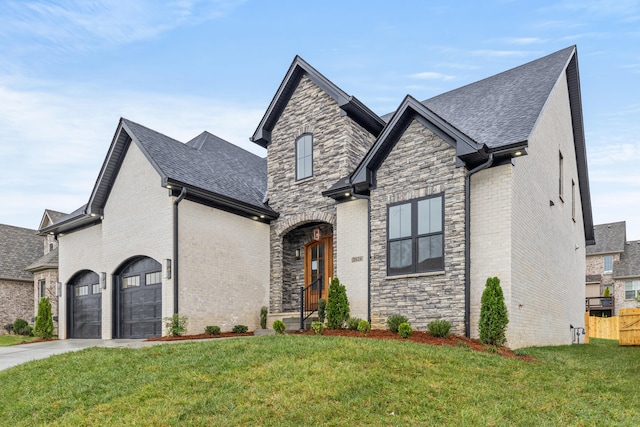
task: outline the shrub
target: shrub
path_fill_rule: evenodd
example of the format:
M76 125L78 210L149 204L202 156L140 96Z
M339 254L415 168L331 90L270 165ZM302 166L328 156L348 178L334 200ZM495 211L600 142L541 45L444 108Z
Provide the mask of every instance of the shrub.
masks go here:
M179 336L183 335L186 329L188 322L188 318L185 316L181 316L177 313L175 313L170 317L166 317L163 319L165 322L165 326L167 330L167 334L170 336Z
M326 310L327 324L328 328L333 329L341 329L346 321L349 317L349 304L345 286L341 284L338 278L334 277L331 281L329 288L327 306Z
M603 297L609 297L611 296L610 289L608 286L606 287L605 288L603 293Z
M323 334L324 326L323 322L315 321L311 323L311 327L316 335L321 335Z
M411 324L404 322L406 323L401 323L398 327L398 332L401 337L406 339L410 337L412 335L413 331L410 325Z
M4 325L4 329L6 330L8 334L11 334L13 332L14 328L13 323L9 323Z
M283 321L281 320L277 320L273 323L272 327L274 331L278 334L283 334L285 331L286 327Z
M324 323L324 322L326 318L326 310L327 302L326 300L322 298L318 300L318 318L320 322Z
M245 325L237 324L239 325L234 325L232 329L232 332L238 334L246 333L248 331L248 327Z
M262 306L264 307L261 307L260 318L260 323L261 329L266 329L267 321L268 309L266 306Z
M450 335L451 323L445 320L436 320L428 323L428 330L431 335L435 337L440 337L445 338Z
M27 336L33 336L33 327L32 327L29 325L27 325L20 329L17 333L18 335Z
M360 322L362 319L358 318L351 318L351 317L346 321L347 329L352 330L354 331L358 329L358 326Z
M361 320L358 324L357 330L362 333L365 334L367 334L370 330L371 328L369 322L365 320Z
M49 338L53 337L54 330L52 312L51 305L50 301L48 297L44 297L40 299L38 306L38 312L35 323L34 331L34 335L41 338Z
M480 340L483 344L500 345L506 341L505 333L508 322L507 311L499 278L494 277L487 279L486 286L481 299L481 309L479 325Z
M484 348L487 352L496 354L500 352L499 351L498 348L492 345L485 345Z
M395 332L393 333L398 333L398 328L400 324L408 322L408 318L404 316L400 315L391 315L387 320L387 325L390 331Z
M20 332L23 330L27 327L29 326L27 321L23 319L19 318L14 321L13 326L13 330L15 334L24 335Z
M205 334L214 335L219 335L221 332L221 330L219 326L214 326L206 326L205 329Z

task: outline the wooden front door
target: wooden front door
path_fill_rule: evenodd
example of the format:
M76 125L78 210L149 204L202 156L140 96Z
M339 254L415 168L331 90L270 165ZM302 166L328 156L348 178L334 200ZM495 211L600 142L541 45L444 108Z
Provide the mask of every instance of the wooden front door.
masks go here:
M332 275L333 267L333 259L332 236L326 236L318 240L311 241L305 245L305 287L312 284L305 302L305 309L309 311L317 309L317 302L320 298L327 299L328 294L329 280Z

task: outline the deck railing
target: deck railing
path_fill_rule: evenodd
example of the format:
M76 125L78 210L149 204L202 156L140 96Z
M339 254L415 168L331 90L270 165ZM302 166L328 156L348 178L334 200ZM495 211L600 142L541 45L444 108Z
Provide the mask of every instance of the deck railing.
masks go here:
M323 280L319 276L306 287L300 286L300 331L304 330L304 321L317 311L319 299L324 298Z
M615 297L613 296L606 297L600 296L602 297L586 297L586 312L594 311L595 310L599 311L606 310L611 310L612 316L615 311Z

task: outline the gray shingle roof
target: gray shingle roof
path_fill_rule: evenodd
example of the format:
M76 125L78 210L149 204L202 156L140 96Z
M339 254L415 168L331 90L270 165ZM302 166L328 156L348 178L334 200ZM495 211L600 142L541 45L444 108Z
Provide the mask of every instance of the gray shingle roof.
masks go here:
M67 215L68 214L64 213L48 209L46 211L48 214L52 222L54 223L58 221Z
M631 241L626 243L624 251L620 257L620 261L614 263L613 272L613 277L640 277L640 241Z
M166 178L221 195L258 207L263 207L267 184L267 164L266 160L205 131L186 144L124 118L123 122L141 144L154 164Z
M33 277L31 273L24 271L25 266L33 262L43 255L43 243L42 238L37 235L35 230L7 225L0 224L0 278L13 279L32 280Z
M528 139L552 89L571 58L576 47L572 46L512 69L426 100L422 102L427 107L478 143L482 143L492 148L514 144Z
M26 271L35 272L40 270L58 268L58 248L55 248L25 268Z
M626 223L623 221L612 223L595 225L594 230L596 243L586 247L586 254L589 255L607 253L619 253L625 251L626 231Z

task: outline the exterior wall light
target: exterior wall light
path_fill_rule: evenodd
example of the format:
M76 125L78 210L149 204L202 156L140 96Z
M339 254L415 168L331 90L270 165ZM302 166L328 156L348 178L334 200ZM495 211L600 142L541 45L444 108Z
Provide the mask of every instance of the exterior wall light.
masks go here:
M295 252L295 254L296 260L300 260L301 256L301 252L300 249L296 249Z
M101 272L100 275L100 286L102 289L106 289L107 287L107 273L105 272Z
M164 262L164 278L167 279L171 279L171 259L165 259Z
M61 297L62 295L62 284L61 282L57 282L56 285L56 297Z

